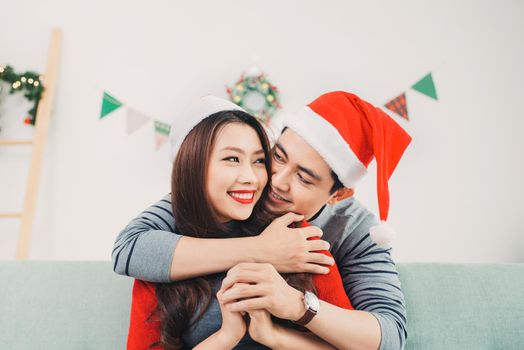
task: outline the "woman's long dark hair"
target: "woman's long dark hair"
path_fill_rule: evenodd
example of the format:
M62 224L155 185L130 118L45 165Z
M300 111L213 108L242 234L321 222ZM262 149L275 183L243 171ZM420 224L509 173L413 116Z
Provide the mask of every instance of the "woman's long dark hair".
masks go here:
M269 180L271 173L271 158L270 143L262 126L253 116L241 111L223 111L211 115L198 123L186 137L179 150L173 165L171 181L173 215L176 223L177 233L198 238L225 238L229 229L220 223L206 192L206 179L210 154L218 132L226 125L232 123L246 124L255 130L260 140L265 155L265 166ZM183 349L181 337L190 328L192 320L198 321L208 308L211 301L213 275L188 279L171 283L158 284L156 290L158 304L154 314L161 323L161 332L160 345L165 349ZM264 209L268 194L268 186L266 186L250 217L240 223L240 236L249 236L258 235L275 217ZM310 274L286 274L286 280L292 286L302 291L314 289Z

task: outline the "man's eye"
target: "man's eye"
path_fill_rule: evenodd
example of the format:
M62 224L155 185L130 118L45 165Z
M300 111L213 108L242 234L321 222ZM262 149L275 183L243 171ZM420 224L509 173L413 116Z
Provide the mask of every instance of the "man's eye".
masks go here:
M233 157L233 156L231 157L227 157L223 159L224 161L235 162L239 162L239 158L237 157Z
M278 161L282 161L282 157L276 152L274 152L274 158Z
M298 174L299 180L303 183L307 185L311 185L313 183L307 180L299 173Z

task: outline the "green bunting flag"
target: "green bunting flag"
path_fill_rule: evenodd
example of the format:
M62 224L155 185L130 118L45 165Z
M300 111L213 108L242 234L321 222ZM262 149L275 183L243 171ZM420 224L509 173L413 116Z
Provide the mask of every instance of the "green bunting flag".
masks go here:
M100 119L104 118L106 116L122 106L122 103L112 96L106 92L104 92L102 106L100 115Z
M424 77L412 86L412 90L413 89L419 92L436 100L438 100L435 86L433 81L432 74L431 72Z
M126 126L127 134L130 135L139 129L149 121L153 119L140 111L133 108L133 107L126 105ZM123 103L118 100L113 96L106 92L104 92L101 110L99 119L102 119L111 113L123 106ZM171 125L158 121L154 120L154 128L156 143L156 148L157 150L168 141Z
M154 125L155 129L156 147L157 151L168 139L171 127L170 125L157 121L155 121Z

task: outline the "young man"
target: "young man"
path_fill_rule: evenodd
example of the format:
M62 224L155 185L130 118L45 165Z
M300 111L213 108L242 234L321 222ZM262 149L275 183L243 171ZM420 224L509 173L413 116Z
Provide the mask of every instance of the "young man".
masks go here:
M272 222L259 236L216 240L185 237L173 233L175 228L169 195L136 218L118 235L112 255L116 273L150 281L165 282L230 270L224 282L224 298L229 301L231 310L240 311L266 309L275 316L299 322L337 348L356 349L402 349L407 335L404 299L395 265L390 255L390 249L385 243L390 232L384 223L378 226L372 214L351 197L357 181L365 174L367 166L374 157L377 161L377 176L380 219L386 221L389 204L387 182L411 139L389 116L356 96L345 92L332 92L321 96L302 111L286 119L284 131L274 147L272 175L268 209L276 213L288 213ZM279 276L278 272L300 272L325 273L332 260L316 251L330 247L343 279L345 290L356 310L346 310L304 295L291 287ZM315 226L295 229L287 228L291 223L304 218ZM313 236L321 236L327 241L306 239Z

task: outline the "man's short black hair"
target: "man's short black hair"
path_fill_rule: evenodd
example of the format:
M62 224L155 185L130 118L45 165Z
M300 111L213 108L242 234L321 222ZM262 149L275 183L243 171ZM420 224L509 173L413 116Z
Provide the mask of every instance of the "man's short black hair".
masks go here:
M334 193L341 188L345 187L344 186L341 182L338 177L332 169L331 171L331 175L334 181L334 183L329 191L330 195Z

